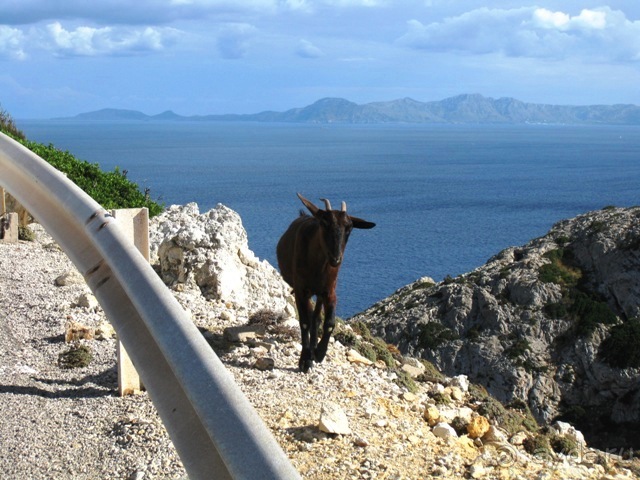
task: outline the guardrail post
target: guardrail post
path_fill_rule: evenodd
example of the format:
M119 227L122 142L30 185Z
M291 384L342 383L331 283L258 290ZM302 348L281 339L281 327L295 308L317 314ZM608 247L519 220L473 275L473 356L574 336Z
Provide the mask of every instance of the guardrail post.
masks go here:
M18 214L14 212L9 213L0 214L0 242L5 243L17 243L19 234L18 229Z
M112 216L117 219L120 227L125 236L130 239L135 246L142 254L145 260L149 261L150 256L149 245L149 229L148 224L149 217L147 208L135 208L131 209L117 209L111 210ZM137 393L143 390L144 388L139 375L129 355L118 338L117 345L117 357L118 385L119 395L123 396Z

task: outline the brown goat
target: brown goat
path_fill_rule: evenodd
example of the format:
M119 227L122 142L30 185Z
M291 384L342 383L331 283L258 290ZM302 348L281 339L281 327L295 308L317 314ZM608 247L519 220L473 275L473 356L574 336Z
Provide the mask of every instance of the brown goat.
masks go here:
M323 199L326 209L322 210L298 193L299 198L312 215L310 216L301 211L300 217L294 220L278 242L277 249L278 264L283 278L293 289L300 323L302 350L298 368L305 373L312 367L313 361L322 362L326 354L330 337L335 325L336 291L337 278L348 239L353 228L364 229L374 228L375 224L346 214L346 203L342 202L342 210L332 210L329 200ZM324 307L323 335L318 345L318 333L321 311ZM316 306L312 311L311 296L316 296Z

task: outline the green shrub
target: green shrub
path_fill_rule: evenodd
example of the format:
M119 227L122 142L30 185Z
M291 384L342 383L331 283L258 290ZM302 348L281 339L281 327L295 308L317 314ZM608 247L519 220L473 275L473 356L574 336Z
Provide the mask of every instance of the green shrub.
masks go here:
M560 248L545 253L544 257L550 260L550 263L541 266L539 270L539 280L545 283L555 283L565 287L575 287L582 276L582 272L578 269L571 266L570 261L571 256L568 250Z
M25 139L25 135L22 131L18 129L13 119L9 113L0 106L0 131L16 139L23 140Z
M530 351L530 346L529 342L525 339L517 339L509 348L505 349L505 354L508 358L513 359L520 357L525 354L529 349Z
M576 456L579 452L579 446L577 442L572 438L566 436L558 435L552 435L549 440L550 445L554 452L569 456L569 455Z
M561 319L565 317L568 313L567 308L565 304L561 302L555 303L550 303L544 306L543 310L545 314L549 317L553 319Z
M640 319L636 318L632 318L622 324L612 327L607 338L601 343L599 354L601 358L614 368L640 368L640 348L637 347L640 345Z
M82 368L88 366L93 359L93 356L90 348L85 345L76 345L71 347L67 350L59 354L58 361L59 366L64 369Z
M122 208L139 208L144 207L148 208L150 217L156 216L163 211L164 207L149 198L148 190L143 193L136 184L126 178L126 172L121 172L117 166L112 172L105 172L100 169L99 165L76 159L71 153L57 149L52 145L46 145L26 140L20 141L28 148L64 174L81 189L107 210Z
M548 435L540 435L536 435L536 436L525 439L523 443L523 447L528 453L536 456L540 456L544 458L549 458L553 456L553 452Z
M28 241L34 241L35 239L35 235L33 231L27 226L18 225L18 236L19 240Z
M583 336L590 335L600 324L609 325L616 324L617 317L606 303L592 295L587 294L583 292L577 292L574 297L569 312L576 320L577 324L577 334Z
M522 414L522 426L527 430L531 432L537 432L540 428L528 405L525 401L518 399L512 402L509 406L512 409L516 410Z
M471 383L468 391L470 398L475 402L479 403L483 402L490 396L485 387L479 384Z
M414 393L418 392L418 387L415 382L409 374L402 370L398 369L393 371L396 373L396 378L394 381L397 385L406 388L409 392Z
M561 285L563 293L563 298L562 302L551 303L544 306L543 311L549 317L555 319L569 319L575 321L575 333L580 336L589 336L600 325L611 325L617 321L617 317L605 301L598 295L587 290L582 281L582 271L573 265L571 251L563 248L548 251L544 256L551 261L539 268L539 280L546 283L555 283Z
M445 343L451 341L458 339L458 336L450 329L437 322L429 322L424 324L420 325L420 332L418 338L418 345L421 347L433 350Z
M389 368L395 367L395 361L393 355L390 350L387 343L382 339L378 337L374 337L371 342L376 356L376 360L382 360Z
M450 396L444 393L438 392L436 392L431 396L436 405L448 405L452 403L452 400Z
M510 436L524 430L536 432L539 428L529 409L525 404L524 408L521 403L514 403L515 408L507 408L494 398L488 395L482 401L478 409L478 413L494 421L507 432Z
M354 321L349 323L349 324L355 333L361 336L366 340L367 340L371 337L371 333L369 327L362 321Z
M443 382L445 378L444 374L437 369L434 364L427 360L423 359L421 361L425 368L424 372L420 374L417 378L418 381L429 382Z

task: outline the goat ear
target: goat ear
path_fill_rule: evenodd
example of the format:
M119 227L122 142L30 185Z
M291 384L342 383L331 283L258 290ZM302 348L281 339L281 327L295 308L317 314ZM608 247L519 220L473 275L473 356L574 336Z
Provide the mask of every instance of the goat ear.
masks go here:
M320 209L311 202L305 198L299 193L297 193L297 195L302 202L313 215L315 215L319 210Z
M359 218L351 216L352 224L353 222L353 227L359 229L370 229L376 226L376 224Z

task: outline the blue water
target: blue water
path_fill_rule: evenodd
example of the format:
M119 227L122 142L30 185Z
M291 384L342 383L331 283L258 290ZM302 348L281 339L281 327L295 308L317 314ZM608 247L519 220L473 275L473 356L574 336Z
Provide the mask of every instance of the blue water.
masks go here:
M31 140L53 144L109 171L117 166L128 171L128 177L143 187L150 187L152 197L168 205L196 201L202 213L220 202L239 212L249 236L250 249L276 266L275 247L279 237L302 206L296 197L296 191L319 204L319 197L328 197L335 206L345 199L350 213L377 223L374 229L353 232L340 276L338 316L349 317L423 275L438 280L472 270L507 246L521 245L545 233L557 221L609 205L631 206L640 204L640 127L596 126L542 126L380 125L375 126L232 123L80 123L56 121L21 121L19 126Z

